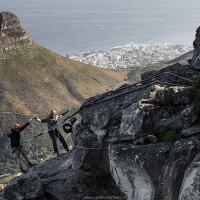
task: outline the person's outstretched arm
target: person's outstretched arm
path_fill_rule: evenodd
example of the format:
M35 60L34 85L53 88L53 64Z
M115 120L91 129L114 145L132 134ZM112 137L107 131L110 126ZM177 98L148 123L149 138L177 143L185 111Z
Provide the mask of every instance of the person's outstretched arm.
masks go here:
M20 132L24 130L28 125L30 125L32 118L30 120L21 127L20 128Z
M33 118L35 119L35 120L42 123L46 123L48 118L43 119L39 119L37 116Z

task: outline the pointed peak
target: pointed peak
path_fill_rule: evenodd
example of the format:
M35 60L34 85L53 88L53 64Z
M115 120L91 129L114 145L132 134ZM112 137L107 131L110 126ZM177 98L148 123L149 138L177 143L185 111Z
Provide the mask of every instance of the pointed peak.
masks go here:
M6 51L9 51L14 49L18 49L24 47L29 46L32 44L32 40L31 39L24 28L22 28L19 18L14 14L10 12L1 12L0 15L0 52L2 53Z

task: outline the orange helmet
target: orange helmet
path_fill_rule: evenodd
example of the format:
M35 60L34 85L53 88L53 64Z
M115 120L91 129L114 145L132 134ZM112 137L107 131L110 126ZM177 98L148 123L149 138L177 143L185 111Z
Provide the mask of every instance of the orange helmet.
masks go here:
M50 112L51 115L55 115L56 113L56 111L52 109Z
M20 128L20 124L14 124L12 127L12 129L15 129Z

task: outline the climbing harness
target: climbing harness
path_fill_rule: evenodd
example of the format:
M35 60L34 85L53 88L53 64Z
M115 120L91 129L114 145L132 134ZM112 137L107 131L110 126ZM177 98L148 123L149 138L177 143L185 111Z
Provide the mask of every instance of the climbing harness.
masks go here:
M66 122L67 124L68 119L69 121L70 119L71 118L77 114L82 110L80 109L74 113L66 118L61 122L56 124L57 125L52 126L49 128L47 129L50 130L54 130L55 128L62 127Z

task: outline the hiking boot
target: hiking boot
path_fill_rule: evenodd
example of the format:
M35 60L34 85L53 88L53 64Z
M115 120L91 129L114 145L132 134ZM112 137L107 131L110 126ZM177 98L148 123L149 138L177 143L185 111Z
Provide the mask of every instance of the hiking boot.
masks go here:
M69 150L68 149L67 154L69 154L73 151L71 150Z
M29 163L29 166L32 167L36 166L36 164Z
M64 156L70 154L70 152L73 150L69 150L65 153L61 153L60 156Z

